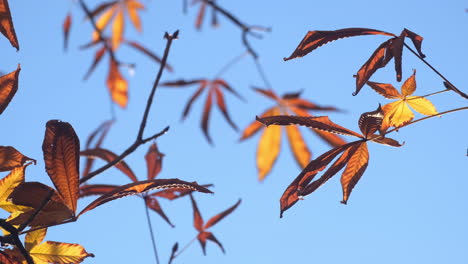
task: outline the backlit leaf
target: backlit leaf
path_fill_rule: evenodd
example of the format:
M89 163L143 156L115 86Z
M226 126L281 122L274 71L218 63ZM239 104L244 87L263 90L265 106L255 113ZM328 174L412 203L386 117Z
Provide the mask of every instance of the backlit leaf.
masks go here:
M11 101L18 89L18 84L19 74L21 69L19 63L17 69L17 70L6 75L0 77L0 114L4 113L3 112ZM4 0L0 0L0 2L2 1L6 1ZM1 8L1 2L0 4L0 10ZM0 14L0 18L1 20L1 16Z
M0 146L0 171L8 171L14 169L14 168L23 166L26 162L32 161L35 165L36 161L36 160L30 158L24 155L18 151L13 147L9 146Z
M379 103L379 106L377 110L370 112L366 112L361 115L359 121L358 120L359 127L364 136L364 138L367 138L372 135L378 130L382 127L381 126L384 116L384 113Z
M414 115L407 105L404 100L399 100L394 102L393 102L383 106L382 108L384 112L386 117L388 116L389 124L390 126L399 127L411 121L414 117ZM385 119L384 122L385 124Z
M188 114L190 111L191 107L194 102L201 94L207 86L208 82L204 81L201 81L200 84L199 88L197 90L190 98L185 107L183 112L182 119L185 119Z
M209 117L211 110L212 105L212 101L213 93L210 91L209 90L205 104L203 110L203 112L201 124L202 130L208 142L211 144L213 143L210 135L209 134L208 128L209 124Z
M118 67L118 63L110 58L110 64L109 71L106 83L110 93L113 101L123 108L127 107L128 99L128 83L121 74Z
M220 87L215 87L214 90L216 97L216 102L218 107L226 120L229 124L234 130L238 130L238 128L229 115L226 104L224 98L223 94L219 88Z
M117 50L121 43L123 39L124 23L124 15L123 10L119 10L121 11L118 11L114 20L112 28L112 36L111 40L112 44L112 48L113 50Z
M0 208L12 213L16 211L24 212L29 210L33 208L18 205L13 203L9 198L9 197L15 189L18 186L24 182L24 177L25 169L28 165L25 166L14 168L7 176L0 180Z
M9 7L9 5L7 0L0 0L0 31L10 42L12 46L19 50L19 46L12 19Z
M286 129L289 143L295 158L299 165L303 168L308 164L311 158L311 154L300 132L298 127L294 126L287 126Z
M343 198L342 203L346 204L353 189L365 171L367 167L369 158L368 148L367 147L367 143L363 142L359 144L357 149L350 159L347 166L344 171L341 178L341 182L343 190Z
M131 183L126 185L121 186L108 193L101 196L95 200L80 212L78 216L99 206L113 200L127 196L131 195L140 194L152 190L157 189L180 188L188 189L206 193L212 193L211 191L201 186L194 182L193 183L187 182L177 179L156 179L154 180L149 180Z
M80 188L80 198L93 195L102 195L106 193L110 192L119 187L119 185L103 184L88 184L86 185L81 185Z
M117 5L114 4L117 2L113 2L109 7L99 18L96 22L96 26L99 30L102 34L102 32L104 29L109 23L114 16L117 9ZM94 30L92 40L94 41L99 39L99 34L96 30L95 32Z
M203 228L206 229L207 229L213 226L223 219L225 217L230 214L240 205L241 201L241 199L239 199L234 205L222 212L214 216L208 220L205 224Z
M204 221L202 217L198 208L197 204L192 195L190 195L191 202L193 210L194 223L194 227L197 231L201 232L203 231Z
M161 58L146 48L138 43L133 41L126 41L125 43L146 55L152 59L156 62L160 64L161 64L162 61ZM173 72L173 68L167 62L164 67L166 67L164 68L170 72Z
M148 180L151 180L155 178L160 172L162 168L162 163L164 156L164 154L160 152L159 151L157 147L156 143L153 143L148 150L147 155L146 153L145 158L147 166L147 176Z
M140 19L138 14L138 10L144 9L144 5L139 2L135 0L128 0L127 3L127 10L131 21L136 29L141 32L142 30Z
M402 97L396 88L392 85L391 84L379 83L368 81L367 84L368 85L374 90L381 95L388 99L395 99L402 98Z
M45 237L47 232L47 228L42 228L44 229L40 229L30 232L28 232L25 237L25 248L28 252L29 251L33 248L38 245L43 241Z
M294 52L288 57L283 59L286 60L284 61L304 56L319 47L329 42L337 40L343 38L366 35L379 35L394 36L396 35L386 32L372 29L364 28L347 28L338 30L330 31L309 31L300 43Z
M145 199L145 203L147 207L154 211L162 217L171 227L175 227L164 212L161 207L157 199L156 198L147 196L147 197L143 198Z
M71 13L68 13L64 21L63 26L64 44L64 50L67 50L68 46L68 42L70 30L71 28L72 20Z
M170 200L174 200L185 196L190 194L194 192L193 190L180 188L170 188L172 189L168 189L155 192L150 194L149 196L154 196L164 198ZM206 188L213 187L213 185L211 184L203 184L205 185L201 185L201 186Z
M434 115L438 113L435 107L428 99L421 97L414 96L411 96L407 97L406 103L412 108L419 113L425 115Z
M42 147L43 151L46 170L54 185L71 211L76 212L79 193L79 153L80 145L79 140L73 128L69 123L56 120L51 120L47 122L45 135Z
M83 79L86 80L87 80L95 69L96 67L102 59L105 54L107 50L105 46L102 47L96 51L93 61L90 67L86 73Z
M412 75L404 82L401 88L403 98L404 97L405 97L413 94L416 89L416 81L415 77L416 71L414 70Z
M257 149L257 155L256 153L257 160L258 178L261 182L271 170L278 156L280 151L281 141L281 126L273 126L265 129L260 138ZM273 113L278 115L278 112ZM276 111L280 111L277 108Z
M34 247L28 252L34 260L42 261L46 263L66 264L73 263L81 263L85 258L90 257L94 257L94 255L87 252L82 246L78 244L63 243L61 242L47 241Z
M200 7L197 17L196 21L195 26L198 30L202 28L201 27L205 13L206 7L206 3L202 1L201 0Z
M100 148L105 138L114 122L113 120L107 120L109 121L105 121L89 135L86 141L85 145L85 149L89 149ZM94 162L94 158L87 158L85 163L85 167L83 171L82 172L82 176L85 176L89 174Z
M88 149L80 152L80 155L90 158L96 158L96 157L106 161L107 163L114 161L118 156L114 153L106 149L100 148L97 148L93 149ZM134 182L138 181L135 175L126 162L122 160L116 164L114 166L122 172Z
M239 140L241 141L245 139L249 138L255 134L261 129L265 126L264 125L256 120L255 120L250 124L249 124L247 128L244 130L242 135L240 139ZM274 115L276 114L274 113L279 113L277 108L275 107L274 107L267 110L259 116L261 118Z

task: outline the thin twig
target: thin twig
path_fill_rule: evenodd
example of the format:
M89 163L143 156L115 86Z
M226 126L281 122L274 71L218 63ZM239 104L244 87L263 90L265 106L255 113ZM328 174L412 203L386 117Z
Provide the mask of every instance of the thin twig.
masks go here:
M54 190L49 190L49 191L46 197L41 203L34 211L25 222L22 223L17 229L17 231L21 232L22 231L32 222L39 213L46 205L50 200L51 199L53 194L54 194Z
M152 226L150 217L149 212L148 206L146 204L147 200L147 196L143 195L144 202L146 215L148 226L149 231L153 247L153 250L156 262L158 264L160 263L157 249L156 244L154 232Z
M421 96L413 96L413 98L405 99L407 101L416 100L414 99L424 98L438 94L443 93L448 91L452 91L449 89L445 89L443 90L431 93Z
M197 238L198 237L195 237L187 243L181 250L174 254L174 255L171 261L177 257L187 249Z
M265 71L264 71L262 66L259 61L258 58L253 58L258 72L261 77L261 78L263 81L265 86L267 87L264 87L272 90L272 88L271 84L266 76Z
M4 220L6 219L1 219L0 222L0 227L9 232L10 234L2 237L2 242L6 242L13 245L17 247L17 248L23 256L28 264L34 264L34 262L32 258L28 252L23 245L20 239L19 238L19 234L18 229L9 223Z
M71 218L62 222L48 225L44 226L40 226L34 227L24 231L19 232L19 235L25 234L31 232L38 230L55 226L64 224L71 223L77 221L77 218Z
M237 63L243 58L251 52L247 51L237 56L232 59L221 68L215 76L214 78L216 79L220 77L220 76L226 72L233 66Z
M468 95L464 93L457 88L442 74L436 69L428 62L415 51L409 46L405 43L403 43L406 48L410 51L424 63L432 70L444 80L449 86L448 88L452 90L456 93L463 97L463 98L468 99Z

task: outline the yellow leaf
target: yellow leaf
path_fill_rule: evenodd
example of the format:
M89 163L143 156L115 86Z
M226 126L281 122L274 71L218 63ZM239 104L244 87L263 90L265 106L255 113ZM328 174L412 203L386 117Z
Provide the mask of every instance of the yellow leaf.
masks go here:
M97 28L102 32L104 29L109 23L115 14L116 8L117 8L114 4L113 6L103 13L99 18L96 23ZM99 35L97 31L94 31L93 34L93 38L92 36L93 41L95 41L99 39Z
M416 89L416 81L415 76L416 72L414 69L412 76L409 77L404 83L401 88L401 90L403 97L409 96L409 95L413 94Z
M131 21L136 29L140 32L142 31L142 29L140 19L138 15L138 9L142 9L145 7L141 3L135 0L128 0L127 3L127 10Z
M111 60L110 67L107 79L107 85L109 90L111 94L112 100L120 106L120 107L125 108L128 102L128 86L127 82L123 77L119 71L118 67L117 62Z
M311 154L306 144L305 143L303 138L298 127L293 125L291 125L286 127L287 134L289 143L292 151L296 160L301 167L302 168L304 168L309 162L311 158Z
M398 101L390 103L384 106L383 108L386 118L388 115L388 121L390 125L390 126L399 127L409 122L414 118L414 114L412 112L409 108L404 100L398 100Z
M435 107L428 99L421 97L413 96L409 96L411 97L407 97L406 101L409 106L419 113L425 115L434 115L438 113Z
M117 14L115 19L113 23L112 32L112 48L113 50L117 50L123 38L124 24L124 15L123 10L120 10Z
M281 137L281 126L268 126L264 131L260 139L257 150L257 160L258 176L260 181L262 181L270 171L280 151ZM273 115L279 115L279 110L277 108Z
M29 251L33 248L38 245L43 241L45 237L47 232L47 228L43 228L30 232L28 232L25 237L25 248L28 252Z
M255 120L244 130L240 140L241 141L248 138L252 136L256 133L261 129L265 127L264 126L262 123ZM267 110L259 116L261 118L273 115L273 113L277 112L279 110L275 107L274 107Z
M24 182L24 174L25 168L29 165L25 165L27 166L18 167L14 169L4 178L0 182L0 207L9 212L12 213L16 211L23 212L27 211L32 209L32 208L25 206L16 205L7 199L17 186Z
M87 252L81 245L77 244L64 243L51 241L47 241L34 247L28 252L37 264L42 262L49 263L66 264L73 263L80 263L87 257L93 257L93 255Z

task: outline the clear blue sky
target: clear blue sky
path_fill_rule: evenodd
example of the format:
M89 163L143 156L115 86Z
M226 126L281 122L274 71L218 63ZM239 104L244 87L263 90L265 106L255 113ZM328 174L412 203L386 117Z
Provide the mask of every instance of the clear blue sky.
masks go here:
M177 90L158 89L148 125L148 134L170 125L171 131L158 140L160 150L166 154L160 178L173 178L215 184L214 195L195 195L205 220L243 198L242 204L235 212L212 229L227 251L225 255L212 243L208 243L205 258L197 242L176 259L175 263L427 263L468 263L468 210L466 194L468 175L468 112L461 112L419 123L391 136L407 144L399 149L376 145L370 145L370 162L367 170L353 192L347 206L340 204L341 192L338 175L315 193L307 197L279 218L279 199L286 186L300 173L286 143L272 172L262 184L256 180L255 155L259 135L243 143L236 142L240 136L227 125L218 110L213 110L210 130L216 147L208 146L199 128L203 103L197 102L186 122L179 122L183 107L194 88ZM399 34L405 27L424 37L423 48L428 60L462 90L468 92L467 68L468 18L466 1L265 1L238 1L218 0L219 4L229 10L245 23L272 27L272 32L251 41L274 88L278 93L302 90L305 98L317 103L336 106L348 112L330 115L331 120L357 131L357 119L362 112L374 110L378 104L388 101L366 87L355 98L351 94L354 90L354 74L380 43L388 38L383 36L367 36L337 41L315 51L304 58L283 62L282 57L289 56L308 30L331 30L349 27L369 27ZM20 62L22 67L18 92L10 105L0 117L2 145L11 145L39 162L27 169L27 180L50 183L44 170L41 147L46 120L59 119L72 123L84 147L87 135L103 121L111 117L106 83L107 62L102 63L87 83L81 80L93 58L93 51L81 51L77 48L91 39L91 28L75 1L10 1L10 5L21 49L17 53L3 37L0 41L2 72L12 72ZM162 35L180 28L180 39L174 43L169 59L176 72L163 75L163 80L210 78L230 59L244 52L240 39L240 31L221 16L219 29L210 28L207 21L199 33L193 28L198 7L190 8L187 15L182 14L182 1L143 1L147 8L142 14L143 34L139 34L127 25L128 38L138 40L160 55L165 45ZM110 203L83 215L78 222L50 229L46 240L80 243L97 256L83 263L155 263L141 199L133 196ZM130 84L130 102L126 110L116 109L118 121L103 145L118 154L134 141L145 102L158 67L153 62L137 53L123 49L120 56L124 61L137 63L135 76L124 73ZM247 104L229 96L227 104L233 119L243 129L272 103L250 90L251 85L264 86L251 58L245 58L222 76L247 99ZM188 198L173 202L161 201L162 206L177 228L172 229L156 214L152 214L161 261L166 264L173 243L185 244L197 234L192 224L192 210ZM441 80L405 49L403 63L404 80L417 68L418 96L443 89ZM143 146L125 160L141 180L147 177L144 156L149 146ZM454 94L446 93L432 99L439 111L465 106L467 102ZM62 51L62 23L67 11L72 11L73 22L68 53ZM117 170L111 168L91 182L125 184L129 180ZM330 148L304 129L308 144L316 157ZM393 65L373 76L374 81L392 83L399 88L394 76ZM81 209L90 202L90 198L78 201ZM91 7L97 1L87 1Z

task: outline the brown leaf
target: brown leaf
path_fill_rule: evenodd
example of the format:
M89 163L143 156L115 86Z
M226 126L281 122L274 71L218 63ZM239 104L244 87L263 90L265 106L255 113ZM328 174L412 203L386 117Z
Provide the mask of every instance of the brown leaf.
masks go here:
M170 200L174 200L185 196L190 194L194 192L193 190L178 188L170 188L172 189L168 189L155 192L149 195L150 196L154 196L164 198ZM201 185L201 186L206 188L213 187L213 185L211 184L204 184L206 185Z
M191 202L193 210L194 222L194 227L197 231L202 232L203 232L203 229L204 221L199 211L197 204L192 195L190 195Z
M361 135L353 131L349 130L334 123L326 116L313 117L311 116L295 116L279 115L275 116L260 118L256 117L258 121L268 126L273 125L278 125L282 126L287 125L300 125L321 130L331 133L353 136L358 137L362 137Z
M147 154L145 156L146 163L147 165L147 172L148 180L151 180L155 178L160 172L162 168L162 163L164 156L164 154L160 152L159 151L157 147L156 143L153 143L148 150Z
M213 242L218 245L221 249L224 254L225 252L225 251L222 245L211 232L202 232L198 234L197 238L202 248L203 254L206 255L206 241L209 240Z
M262 123L255 120L250 124L249 124L247 128L244 130L242 135L239 141L242 141L248 138L249 138L255 134L262 128L265 126ZM274 107L267 110L259 116L261 118L273 115L277 112L278 112L278 108Z
M358 122L359 127L364 136L364 138L367 138L372 135L381 128L381 125L383 121L384 117L384 113L380 105L380 103L377 109L377 110L370 112L366 112L361 115Z
M218 85L225 89L238 98L243 101L245 101L245 99L230 86L225 80L221 79L216 79L212 81L212 83L214 86Z
M160 64L162 63L162 61L160 57L156 55L152 52L138 43L133 41L126 41L125 43L146 55L152 59L156 62ZM164 67L164 68L170 72L173 72L173 67L166 63Z
M152 190L156 189L181 188L193 190L205 193L212 193L211 191L199 185L195 182L187 182L177 179L157 179L153 180L149 180L131 183L126 185L121 186L117 188L112 191L101 196L95 200L91 203L78 214L78 216L95 208L101 205L116 199L131 195L140 194Z
M309 31L300 43L294 52L288 57L283 59L286 60L284 61L304 56L319 47L329 42L337 40L343 38L366 35L378 35L395 36L394 34L386 32L373 29L363 28L347 28L338 30L330 31Z
M207 140L210 144L214 144L213 143L208 131L209 121L209 117L211 110L212 105L212 101L213 93L210 91L207 96L207 97L203 111L202 119L201 124L202 130Z
M128 99L128 83L121 74L118 67L118 63L110 58L110 64L108 76L106 82L113 101L123 108L127 107Z
M68 42L70 30L72 22L72 20L71 13L68 13L64 21L63 26L64 44L64 50L66 51L68 47Z
M191 96L185 107L183 112L182 119L185 119L189 112L193 103L201 94L207 86L208 84L208 82L204 80L202 80L201 82L200 80L200 85L196 92Z
M70 219L74 219L74 213L69 207L58 193L50 187L38 182L26 182L16 187L10 197L10 198L14 204L19 205L26 206L37 209L48 196L49 192L53 191L52 197L34 219L30 222L29 226L45 226L58 224ZM34 210L30 210L15 217L8 222L13 225L19 225L25 223L30 217Z
M96 52L93 61L90 67L86 73L83 79L86 80L88 79L105 54L107 50L105 46L103 46L98 50Z
M6 75L0 77L0 114L2 114L14 96L17 91L18 87L18 83L19 75L21 69L19 63L17 69L17 70ZM0 17L1 19L1 14Z
M19 50L19 46L12 19L9 7L8 1L6 0L0 0L0 31L10 42L12 46Z
M171 227L175 227L164 212L161 207L159 203L156 198L147 196L144 198L147 207L154 211L162 217Z
M119 187L118 185L102 184L88 184L86 185L81 185L79 189L80 193L80 198L93 195L101 195L109 192Z
M36 164L36 160L30 158L24 155L18 151L13 147L9 146L0 146L0 171L9 171L17 167L19 167L23 166L26 162L31 161L35 164Z
M99 148L102 144L105 138L114 122L114 120L107 120L109 121L104 121L101 125L88 136L85 146L86 149ZM89 174L94 162L94 159L88 158L87 157L85 165L85 169L81 172L83 177ZM96 142L94 139L97 138Z
M206 3L202 1L200 4L200 8L198 13L195 25L196 29L199 30L201 29L201 27L205 13L206 7Z
M238 207L241 202L241 199L239 199L234 205L222 212L214 216L208 220L205 224L203 228L206 229L207 229L213 226L223 219L225 217L230 214Z
M172 87L179 88L183 87L188 86L205 81L204 79L197 79L189 80L187 81L183 79L178 79L180 80L166 82L159 84L162 86Z
M5 252L4 251L0 251L0 263L5 264L17 264L17 263L15 260L14 262L14 258L15 257L11 256Z
M388 99L397 99L402 97L396 88L392 85L391 84L379 83L368 81L367 84L368 85L374 90L381 95Z
M76 212L77 206L77 202L79 195L79 153L80 145L79 140L73 128L69 123L56 120L49 120L46 125L46 130L42 147L44 156L45 166L47 172L58 192L63 198L65 203L72 212Z
M358 146L356 151L349 160L348 164L343 173L341 178L341 182L343 190L343 198L342 203L346 204L350 194L357 183L365 171L368 165L369 155L367 146L367 142L361 142Z
M369 139L372 141L380 144L387 145L395 147L400 147L404 145L404 143L402 144L395 140L390 138L385 138L379 137L375 139Z
M275 100L273 101L278 101L280 99L272 90L268 90L256 87L252 87L253 90L269 98Z
M96 148L94 149L90 149L84 150L80 152L80 155L83 156L90 158L99 158L109 163L110 162L114 161L118 156L114 153L106 149L100 148ZM135 175L128 165L127 165L125 161L122 160L115 165L114 166L122 172L134 182L138 181Z
M352 95L357 95L364 85L377 70L386 66L393 57L393 53L391 51L393 44L394 39L390 39L380 45L358 71L356 75L355 74L356 80L356 90Z
M238 128L229 115L226 104L224 98L223 94L219 88L220 87L215 87L214 90L216 97L216 102L218 107L222 113L224 117L229 124L233 129L237 131L238 129Z

